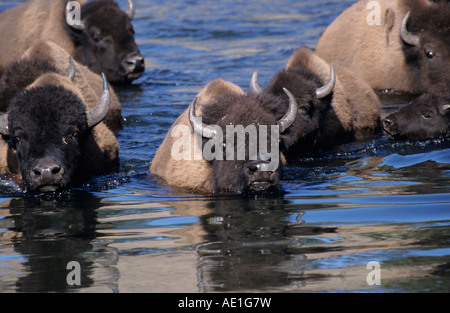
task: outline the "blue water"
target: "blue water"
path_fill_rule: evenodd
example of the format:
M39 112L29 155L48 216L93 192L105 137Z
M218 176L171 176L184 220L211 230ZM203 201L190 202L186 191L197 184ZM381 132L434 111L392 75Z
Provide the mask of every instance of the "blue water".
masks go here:
M155 181L148 170L157 148L174 122L205 84L218 76L248 90L251 74L259 69L259 82L263 87L278 70L282 69L295 48L305 45L314 48L320 34L333 19L355 1L314 0L248 1L135 0L137 9L134 25L138 44L145 59L147 70L132 86L116 89L122 104L124 129L119 133L121 164L121 173L94 178L76 189L55 197L31 197L22 193L12 182L0 181L0 292L47 291L70 292L196 292L229 291L324 292L358 291L381 292L449 292L450 286L450 140L432 140L417 142L389 141L381 137L361 143L342 146L339 150L315 157L305 158L286 167L282 184L285 194L253 198L191 194L173 190ZM81 286L69 286L66 279L70 271L65 268L69 261L78 261L81 269ZM380 263L381 284L372 286L367 284L367 264L372 261ZM0 1L0 12L22 1ZM391 111L400 105L396 100L386 100L386 111ZM120 5L126 9L126 1L120 0Z

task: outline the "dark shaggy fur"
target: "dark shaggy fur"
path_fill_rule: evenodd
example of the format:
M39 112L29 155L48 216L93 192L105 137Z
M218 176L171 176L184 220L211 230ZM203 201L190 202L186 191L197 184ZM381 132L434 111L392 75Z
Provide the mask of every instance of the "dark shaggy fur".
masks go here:
M259 139L260 134L258 126L264 125L267 126L267 143L270 145L271 125L277 125L277 121L286 113L287 107L285 108L283 113L277 112L284 109L280 106L277 111L273 106L274 112L267 111L269 104L278 99L269 96L239 95L231 93L227 95L215 98L212 102L203 105L202 122L208 125L218 125L223 131L224 144L227 132L226 131L226 125L241 125L244 127L255 124ZM226 160L225 154L223 160L211 160L212 172L213 188L215 192L232 192L238 194L248 191L249 186L253 181L247 169L253 164L248 155L249 147L248 135L246 138L246 160ZM271 176L273 188L277 188L279 184L281 176L281 163L274 172L265 173ZM282 143L280 143L280 150L283 150ZM271 152L271 145L267 150ZM235 157L236 155L236 144L235 146ZM281 151L278 151L278 156ZM226 150L224 146L224 153Z
M120 9L116 2L109 0L97 0L86 3L81 9L81 18L86 28L84 31L75 30L66 24L66 29L69 36L76 46L76 52L73 56L77 61L86 65L94 72L98 74L104 72L111 83L118 84L123 84L128 83L140 76L144 69L144 64L139 64L131 73L127 68L126 60L128 56L134 54L141 55L134 39L134 30L130 20L126 13Z
M424 94L385 118L383 121L384 130L387 138L396 139L417 140L440 137L441 136L450 136L450 96L447 94Z
M34 58L32 59L25 58L11 63L4 68L4 75L0 77L0 112L6 112L9 107L10 101L23 90L43 74L51 72L57 73L57 69L45 59Z
M403 45L407 64L413 76L418 78L412 81L413 88L416 93L426 92L435 93L445 91L450 91L450 51L448 47L450 40L450 2L446 1L440 1L430 6L423 7L419 2L410 0L408 4L412 12L407 27L409 32L420 37L420 44L417 46Z
M294 124L288 129L283 137L283 145L285 148L285 153L288 158L305 155L324 147L325 142L321 142L321 127L324 117L331 108L331 94L323 99L318 99L315 95L315 91L324 84L317 75L305 69L294 67L295 68L284 69L276 74L264 91L267 96L271 95L277 97L277 101L267 102L266 107L278 118L287 111L289 100L283 89L283 87L289 90L295 97L299 108L297 118Z
M77 175L83 171L77 171L82 165L82 158L83 142L89 131L87 124L84 104L71 92L61 87L50 86L32 88L22 93L11 102L9 114L9 122L10 136L8 143L13 150L17 151L20 172L25 186L29 191L37 189L31 176L32 170L38 160L45 158L50 158L58 162L64 170L64 175L59 183L59 188L66 188L69 183L78 179Z

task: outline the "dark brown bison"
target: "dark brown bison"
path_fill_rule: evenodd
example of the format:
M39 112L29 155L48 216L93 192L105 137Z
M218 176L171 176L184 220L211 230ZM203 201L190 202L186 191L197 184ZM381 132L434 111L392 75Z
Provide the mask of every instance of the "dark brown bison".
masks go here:
M285 141L286 149L286 155L289 159L300 156L308 155L314 152L328 150L340 144L372 137L381 131L380 112L380 104L377 96L367 84L339 65L332 67L316 55L308 48L303 47L294 52L289 61L286 68L276 74L268 85L262 90L258 87L254 75L251 85L255 93L272 95L281 98L280 104L283 109L287 108L288 100L282 88L286 88L291 91L295 98L299 108L299 116L289 130L291 142Z
M77 1L81 4L81 21L80 25L75 24L69 25L66 19L66 15L71 16L73 9L67 0L30 0L0 14L0 65L4 65L12 61L21 55L35 43L41 40L51 41L57 44L67 51L77 61L87 66L94 72L98 74L104 72L111 83L116 84L124 84L129 83L140 76L144 70L144 60L134 40L134 32L131 22L134 15L134 7L133 2L129 0L129 8L127 12L122 11L113 0L95 0L88 2L84 0Z
M425 94L412 101L408 104L403 106L396 111L383 119L383 126L386 137L390 139L418 140L450 136L450 96L447 94Z
M279 188L283 145L287 131L296 119L297 105L289 91L285 90L290 100L287 108L272 105L272 113L267 110L268 102L278 101L276 97L246 94L234 84L217 79L206 85L189 107L177 120L158 149L149 170L172 187L207 193L232 193L237 194L275 190Z
M450 88L450 18L450 2L446 1L411 0L380 0L376 1L362 0L353 5L345 11L328 27L319 40L316 51L318 55L328 62L332 62L344 66L352 72L368 82L371 87L376 90L394 90L418 95L425 92L438 93Z
M110 108L110 94L108 84L104 74L101 96L97 98L97 106L87 110L86 102L81 91L73 82L76 71L73 62L67 75L63 75L50 71L44 73L23 89L9 101L7 112L0 116L0 173L9 175L26 190L32 192L52 192L65 189L91 176L109 173L118 171L119 166L119 145L114 133L102 123ZM23 58L20 65L29 72L38 71L53 66L45 60ZM2 78L8 75L7 71Z
M4 69L5 73L0 79L0 112L4 112L8 110L9 104L12 99L40 76L46 73L57 73L62 74L66 72L69 67L69 54L59 46L51 42L38 42L25 52L22 58L8 64ZM101 76L92 72L86 67L74 61L73 83L82 94L88 109L95 107L98 103L98 99L101 95L103 82ZM112 130L120 130L122 117L121 112L121 105L115 93L111 89L111 102L110 109L103 122Z
M301 48L290 58L286 70L279 72L269 85L263 90L259 87L254 76L251 85L253 90L252 94L246 94L237 86L219 79L211 82L199 93L196 99L191 105L175 122L153 159L150 171L172 187L188 189L199 192L220 192L243 193L256 190L265 191L278 187L281 176L281 166L293 158L327 148L340 142L364 138L377 132L380 127L378 99L370 87L360 82L349 73L337 66L335 73L333 68L315 55L310 49ZM241 125L241 136L252 125L263 126L279 125L279 136L272 136L273 130L264 132L258 128L253 137L266 138L266 142L271 142L270 162L261 159L261 155L252 159L250 152L238 161L227 158L229 145L229 133L234 134L237 127ZM273 170L262 170L267 164L271 165L274 159L278 159L280 165ZM205 155L205 147L211 150L211 141L216 143L212 157ZM201 134L201 138L195 141L195 134ZM252 150L246 140L246 151ZM202 121L196 121L196 116L202 116Z

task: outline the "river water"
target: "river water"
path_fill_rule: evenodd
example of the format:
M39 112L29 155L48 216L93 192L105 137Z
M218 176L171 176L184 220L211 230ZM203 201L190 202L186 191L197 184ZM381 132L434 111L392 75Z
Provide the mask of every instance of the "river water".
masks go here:
M0 180L0 292L328 292L449 292L450 285L450 140L430 140L418 142L389 141L381 137L362 143L345 145L330 153L303 159L286 167L282 184L284 194L253 197L239 197L182 193L160 184L148 173L152 158L173 122L186 108L200 89L212 79L220 77L248 90L251 74L259 69L259 84L264 87L276 72L283 68L293 50L303 45L314 48L321 33L334 18L355 1L321 0L310 1L292 0L199 1L191 0L135 0L137 9L134 25L136 37L147 66L146 73L131 86L116 89L123 107L124 129L117 134L121 145L121 173L91 179L80 187L56 196L29 196L8 181ZM70 261L77 262L81 274L80 285L70 286L67 279L77 267L67 267ZM392 111L402 103L397 99L387 99L384 112ZM0 12L22 1L0 1ZM119 0L120 5L126 9L126 1Z

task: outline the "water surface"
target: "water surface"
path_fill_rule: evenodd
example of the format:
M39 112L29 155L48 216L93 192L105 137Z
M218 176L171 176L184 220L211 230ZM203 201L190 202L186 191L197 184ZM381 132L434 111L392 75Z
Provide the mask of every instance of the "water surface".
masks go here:
M116 89L123 106L124 128L118 135L121 146L121 173L92 179L78 188L54 197L26 195L11 182L0 180L0 292L208 292L259 291L280 292L366 291L373 292L449 292L450 286L450 142L442 139L413 142L387 141L382 136L366 142L346 145L330 153L302 159L286 167L282 184L284 193L257 197L240 197L192 194L173 190L158 183L149 173L150 162L173 122L186 108L201 88L211 80L220 77L248 90L251 73L259 69L259 83L264 87L278 70L283 68L293 50L303 45L314 48L321 33L337 15L355 1L320 0L243 1L135 0L137 9L134 25L138 42L147 66L145 74L130 87ZM81 286L75 287L67 285L67 263L77 261L81 268ZM379 285L368 285L372 268L367 266L372 260L380 265L381 281ZM0 12L23 1L0 1ZM385 111L393 111L402 101L386 101ZM126 9L126 1L119 0L120 5Z

